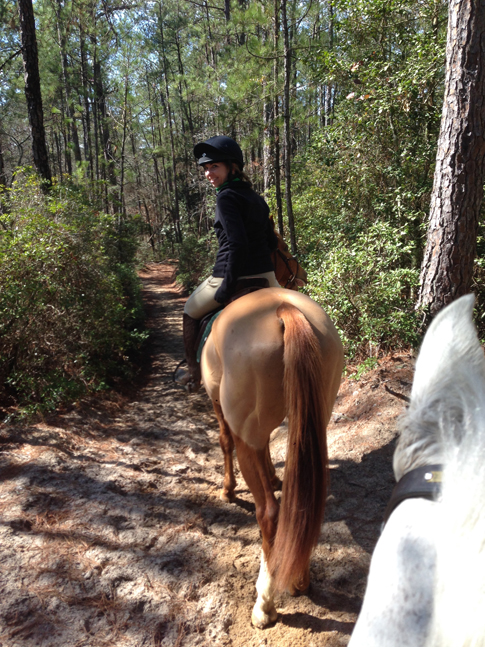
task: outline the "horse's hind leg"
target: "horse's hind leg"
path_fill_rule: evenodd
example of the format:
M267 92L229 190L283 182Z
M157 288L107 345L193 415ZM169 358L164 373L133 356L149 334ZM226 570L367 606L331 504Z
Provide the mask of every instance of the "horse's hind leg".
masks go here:
M266 450L267 462L267 466L271 481L274 492L282 489L282 482L280 478L276 474L275 468L271 458L269 446L269 441Z
M267 448L260 450L254 449L235 436L235 440L239 465L244 478L254 498L256 507L256 515L263 539L260 571L256 586L258 597L252 613L252 624L259 628L263 628L275 622L278 617L274 603L274 592L273 581L267 565L271 548L276 532L279 506L274 496L271 475L268 465L269 452Z
M220 405L213 402L214 410L219 423L220 430L219 441L224 457L224 474L223 489L221 490L220 497L223 501L229 502L233 502L235 498L234 492L236 484L233 465L233 460L234 442L229 428L224 418Z

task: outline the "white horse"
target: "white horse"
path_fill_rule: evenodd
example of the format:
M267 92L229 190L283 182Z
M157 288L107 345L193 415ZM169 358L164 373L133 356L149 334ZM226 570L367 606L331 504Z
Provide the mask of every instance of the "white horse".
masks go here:
M417 481L417 491L433 490L432 483L443 480L435 501L422 498L408 498L398 504L387 521L372 557L367 588L362 609L348 647L485 647L485 360L472 320L474 296L468 295L456 301L439 313L428 330L418 357L410 404L402 420L400 439L394 455L394 470L398 488L406 489L406 481Z

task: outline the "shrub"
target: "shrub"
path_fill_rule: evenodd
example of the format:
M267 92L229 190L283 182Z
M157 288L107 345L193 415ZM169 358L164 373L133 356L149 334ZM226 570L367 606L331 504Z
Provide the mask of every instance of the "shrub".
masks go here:
M140 287L133 268L135 246L126 239L134 237L115 217L94 210L80 189L71 184L54 187L47 196L42 193L34 176L27 175L16 182L4 197L4 211L0 218L0 391L3 384L11 388L21 406L33 409L52 409L63 401L76 398L87 392L104 388L114 376L126 373L130 366L129 353L144 339Z
M413 255L414 251L409 243L403 243L407 238L407 233L384 222L376 222L366 231L360 234L352 244L342 236L340 241L333 244L329 252L324 256L317 250L304 261L309 277L308 294L322 305L334 322L340 333L349 357L375 355L381 351L417 343L417 324L413 307L419 276L418 269L406 269L410 264L406 257Z
M203 279L210 275L215 261L217 246L217 241L215 233L198 238L195 234L188 233L185 237L183 243L179 246L178 253L178 265L177 280L189 291L193 291Z

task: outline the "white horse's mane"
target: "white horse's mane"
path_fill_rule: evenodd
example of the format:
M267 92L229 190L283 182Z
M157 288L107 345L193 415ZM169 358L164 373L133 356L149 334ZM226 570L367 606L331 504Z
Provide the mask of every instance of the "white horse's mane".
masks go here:
M433 321L426 335L417 360L410 405L400 421L401 435L394 457L394 469L397 481L405 473L414 468L435 463L448 464L459 447L461 453L477 443L477 435L485 436L485 360L472 319L474 296L468 295L456 301L440 312Z
M434 320L427 333L417 361L410 405L401 422L401 435L394 457L394 471L398 480L411 469L429 464L441 463L444 467L442 497L440 506L438 538L436 548L436 573L434 585L434 607L427 647L485 647L485 360L472 319L474 296L468 294L444 309Z

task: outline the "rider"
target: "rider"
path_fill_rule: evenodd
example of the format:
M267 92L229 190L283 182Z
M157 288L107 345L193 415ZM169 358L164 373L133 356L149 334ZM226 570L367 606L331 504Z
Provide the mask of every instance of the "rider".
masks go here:
M183 335L188 371L176 380L190 392L198 390L201 376L195 345L199 321L206 314L220 307L233 295L238 279L263 278L268 280L270 287L278 287L270 254L277 248L277 240L269 215L269 208L264 199L255 192L249 179L243 171L244 162L241 147L232 139L225 136L216 136L194 146L194 154L199 164L203 167L206 177L217 191L214 228L218 239L219 247L212 273L190 296L185 305L183 319Z

